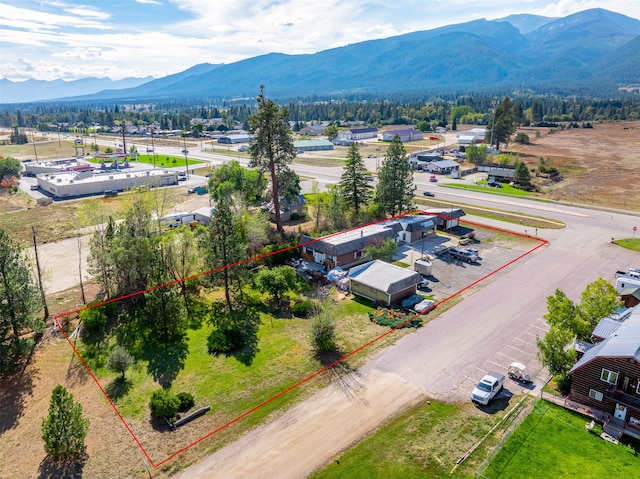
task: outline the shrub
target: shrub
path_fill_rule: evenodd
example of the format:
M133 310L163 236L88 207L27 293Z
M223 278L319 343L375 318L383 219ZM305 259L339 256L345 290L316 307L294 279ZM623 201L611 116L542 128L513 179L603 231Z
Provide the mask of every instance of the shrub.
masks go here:
M168 391L163 389L154 391L152 395L149 404L152 416L159 418L165 417L169 419L173 418L180 408L181 403L180 399Z
M179 412L184 412L190 409L195 405L195 401L193 395L189 393L185 392L179 392L176 396L180 402Z
M297 317L304 318L310 317L316 308L316 306L313 301L309 299L305 299L304 301L298 302L293 305L292 310L292 314Z
M101 311L97 308L90 309L84 310L80 312L80 318L84 327L88 332L93 333L99 333L103 331L106 326L107 322L107 316Z
M311 345L319 352L331 352L337 350L336 333L336 326L334 318L329 314L324 314L322 313L314 318L311 326L310 337Z
M227 354L231 352L236 351L242 348L244 344L244 339L241 332L233 329L215 329L210 334L207 339L208 352L214 355Z
M297 213L292 213L290 217L290 220L295 221L300 219L300 215Z

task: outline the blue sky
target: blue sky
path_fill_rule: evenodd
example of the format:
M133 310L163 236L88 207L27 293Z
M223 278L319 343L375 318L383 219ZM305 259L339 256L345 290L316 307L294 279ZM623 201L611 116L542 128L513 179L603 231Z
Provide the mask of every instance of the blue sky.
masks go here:
M309 2L298 0L87 0L78 2L61 0L0 0L0 77L18 81L30 79L50 80L57 79L72 80L85 77L109 77L113 79L152 76L157 78L181 71L200 63L228 63L272 52L295 54L311 53L353 43L484 18L491 20L518 13L527 13L552 17L563 16L590 8L602 8L640 19L640 0L561 0L554 2L539 0L328 0Z

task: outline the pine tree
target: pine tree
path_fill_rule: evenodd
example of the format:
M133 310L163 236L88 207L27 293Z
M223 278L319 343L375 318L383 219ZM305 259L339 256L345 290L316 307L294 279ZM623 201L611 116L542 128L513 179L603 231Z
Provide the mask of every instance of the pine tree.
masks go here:
M272 197L275 213L276 228L279 232L283 232L280 209L278 174L286 170L296 154L288 122L288 110L284 107L280 108L270 99L264 98L264 85L261 85L258 99L258 112L249 118L249 132L255 135L249 148L251 159L249 166L259 168L262 172L269 171L272 188Z
M82 453L89 425L89 420L82 417L82 405L74 402L73 397L63 386L59 385L53 389L50 403L48 416L42 421L42 438L45 443L45 451L54 458L64 458Z
M32 278L30 265L28 259L21 249L11 241L4 231L0 229L0 375L12 372L19 358L27 354L33 346L33 339L23 334L29 330L39 332L44 328L44 322L35 315L40 308L40 296L39 291Z
M347 153L346 162L339 186L339 190L347 206L353 209L357 217L362 207L366 207L370 201L372 196L373 188L371 184L372 180L372 175L367 172L366 167L356 143L352 143L349 148Z
M394 216L410 211L414 209L413 199L416 188L413 181L413 173L404 147L400 139L399 135L395 135L387 151L380 170L378 174L378 184L376 190L376 200L382 212L389 215Z

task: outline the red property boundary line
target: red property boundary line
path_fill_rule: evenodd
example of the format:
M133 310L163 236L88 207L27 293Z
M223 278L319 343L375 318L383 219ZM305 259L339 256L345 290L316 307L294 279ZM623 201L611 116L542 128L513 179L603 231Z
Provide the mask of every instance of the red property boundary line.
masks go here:
M115 298L60 314L54 317L54 321L73 351L108 402L149 463L155 468L159 467L189 449L295 389L396 331L417 318L424 315L502 270L508 267L530 254L548 244L547 240L469 221L458 221L461 223L512 235L540 242L536 246L491 272L435 304L430 308L421 313L415 315L400 324L294 384L214 430L156 463L152 459L144 447L98 380L60 324L59 319L90 309L116 302L168 286L178 284L196 278L259 260L274 255L311 244L321 240L373 225L408 216L422 210L416 210L412 212L343 231L292 246L273 252L256 256L242 261L186 277ZM444 214L428 213L448 220L453 218Z

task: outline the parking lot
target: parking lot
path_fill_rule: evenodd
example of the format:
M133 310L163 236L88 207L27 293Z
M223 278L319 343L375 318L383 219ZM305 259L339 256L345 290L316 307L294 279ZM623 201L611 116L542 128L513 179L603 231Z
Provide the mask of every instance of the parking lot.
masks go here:
M518 257L525 251L534 245L534 241L515 241L511 244L495 240L496 233L490 230L474 230L475 240L472 244L460 245L459 237L446 235L440 233L434 237L399 246L394 259L411 265L424 255L432 260L432 274L426 277L429 281L429 289L423 292L432 296L438 301L442 300L484 278L479 287L489 284L494 279L489 274ZM464 262L449 255L446 250L453 247L462 248L472 247L478 250L479 261L472 263Z

